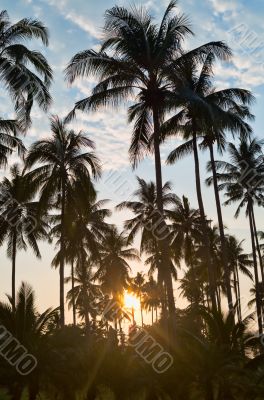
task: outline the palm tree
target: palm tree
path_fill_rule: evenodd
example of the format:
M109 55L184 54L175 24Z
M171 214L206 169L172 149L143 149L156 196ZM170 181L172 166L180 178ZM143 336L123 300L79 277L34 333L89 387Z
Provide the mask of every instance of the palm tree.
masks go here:
M141 233L140 254L147 253L150 257L149 262L146 263L151 265L151 270L158 269L158 281L161 293L163 292L163 284L165 280L164 273L161 263L161 256L159 246L159 238L162 234L168 238L170 232L165 232L158 210L156 185L151 180L148 184L144 179L137 178L138 184L138 189L132 194L136 197L136 201L127 201L120 203L117 207L118 210L127 209L134 214L134 218L125 221L124 226L126 232L127 230L129 240L134 240L137 234ZM163 186L162 191L162 197L165 216L167 212L167 207L175 203L177 199L177 196L171 192L171 186L170 182L166 182ZM163 308L165 307L163 303Z
M169 226L170 230L170 235L169 240L176 253L183 257L187 265L191 267L192 266L194 249L194 244L201 241L202 234L201 231L201 221L200 214L199 210L191 208L189 201L187 197L183 196L181 201L178 197L172 210L166 210L166 214L170 222L171 222Z
M218 186L220 190L225 190L225 195L227 199L224 204L228 205L233 203L240 202L235 214L236 219L238 217L242 208L246 205L246 214L249 220L253 259L255 282L256 287L259 288L259 281L257 260L256 251L256 239L257 231L254 227L254 205L257 204L263 205L263 155L261 146L263 142L256 139L247 140L242 138L237 148L232 142L228 146L228 150L230 157L230 162L220 161L215 161L218 181L222 183ZM261 299L257 289L256 296L256 301L259 330L260 334L262 334ZM213 178L208 178L207 183L211 184Z
M181 289L180 295L186 298L189 302L191 307L195 306L199 306L199 304L203 304L204 299L203 286L203 278L202 269L198 263L194 265L193 264L192 269L187 270L184 275L180 280L180 284L179 288Z
M230 273L234 274L233 275L233 280L236 302L238 318L239 321L242 321L241 302L241 294L240 285L239 272L246 276L253 281L253 277L249 267L253 267L253 262L249 255L244 252L242 245L244 240L239 242L235 236L229 235L227 238L227 244L229 267Z
M26 168L29 169L38 163L42 164L30 173L31 179L35 180L41 187L41 197L40 201L43 207L49 207L52 203L60 209L61 230L60 237L60 302L61 324L63 327L65 322L64 313L64 274L65 252L65 228L66 220L65 211L66 205L72 197L72 191L73 183L77 181L91 193L95 193L91 181L92 177L96 178L100 176L100 167L98 159L93 152L84 152L83 150L87 148L94 149L94 143L81 131L77 133L67 127L68 126L56 116L51 118L51 125L52 137L35 142L30 148L26 160Z
M12 154L16 148L20 157L25 153L25 148L22 142L18 137L19 128L18 124L16 120L8 120L0 119L0 167L6 167L8 158L8 156Z
M143 273L142 272L138 272L136 276L132 279L131 288L132 290L139 299L140 301L141 322L142 327L144 326L143 315L143 308L142 297L144 292L145 278Z
M150 148L154 151L157 194L157 204L159 213L163 218L162 185L162 176L160 150L160 126L167 111L171 111L177 98L174 90L170 93L167 77L174 69L177 64L182 64L188 59L199 61L205 57L208 52L213 52L221 58L227 58L230 54L230 50L221 42L212 42L184 54L182 48L183 39L191 33L187 18L183 15L173 16L172 12L176 5L176 1L172 0L168 5L159 28L144 8L138 9L134 7L130 10L117 6L106 11L104 30L106 37L99 52L92 50L86 50L75 55L70 62L66 70L66 78L72 84L76 78L91 75L98 77L99 84L94 88L91 96L76 103L73 111L69 114L68 119L73 118L77 110L86 111L108 105L117 107L125 100L135 99L135 103L128 109L129 121L134 123L132 138L129 152L131 161L135 167ZM169 309L172 316L175 312L172 279L166 256L167 244L164 240L160 240L159 246L163 255L162 260L167 290ZM154 134L151 128L153 121ZM164 229L167 229L163 221Z
M131 243L124 233L119 233L116 227L114 226L105 234L100 251L100 264L94 276L100 283L103 291L104 292L112 296L114 300L121 304L124 290L129 286L129 279L130 267L127 261L139 261L138 251L130 246Z
M15 372L13 367L5 363L4 369L1 372L1 379L3 377L13 399L21 399L23 389L27 387L30 399L35 399L40 387L40 372L43 368L42 357L43 353L47 347L45 341L47 334L50 330L51 326L55 327L54 323L56 322L58 310L50 308L41 313L37 312L35 294L32 288L29 284L22 282L15 299L15 305L12 297L8 296L8 302L0 302L0 324L3 326L27 349L28 353L33 355L37 360L37 365L33 372L29 375L24 377Z
M88 333L90 330L90 315L95 316L97 311L92 306L94 303L95 298L97 298L101 293L99 286L94 283L93 274L93 263L91 259L86 259L81 263L77 263L74 273L73 279L74 283L74 287L67 293L67 299L69 303L69 307L76 306L80 318L85 320L85 326ZM65 278L65 282L67 283L72 280L72 275L71 277Z
M65 222L65 261L71 265L72 287L72 296L73 319L74 325L76 325L76 313L74 297L74 264L78 265L79 270L83 267L83 277L86 272L87 258L89 254L93 259L98 261L100 258L100 244L104 238L104 234L109 230L109 225L105 222L105 218L110 216L111 212L107 209L102 207L106 204L106 200L96 201L96 196L92 195L92 199L89 188L83 186L78 181L73 184L72 193L72 197L70 197L70 202L66 204L66 212L67 218ZM61 214L53 217L55 224L51 231L51 236L58 238L58 245L60 244L61 228ZM60 257L61 253L59 250L51 264L57 268L60 264Z
M161 303L160 292L158 284L153 277L154 276L150 276L148 281L145 283L143 301L143 306L146 310L151 311L151 314L152 326L154 322L154 309L156 313L156 323L158 319L158 309Z
M0 222L0 246L7 240L7 255L12 259L12 298L13 310L15 310L16 276L16 258L18 250L26 250L28 245L30 246L36 256L40 258L41 256L38 245L39 240L47 239L47 234L48 226L47 215L43 214L39 215L39 202L35 200L38 187L30 178L28 174L21 172L19 166L16 164L10 168L11 179L5 177L0 184L0 205L1 209Z
M46 47L48 44L48 29L38 20L25 18L11 25L8 12L4 10L0 12L0 80L8 91L12 99L15 99L15 108L21 122L25 123L24 129L30 121L30 112L34 101L46 112L51 102L51 98L48 90L52 79L52 71L45 57L39 51L31 50L25 45L25 40L29 40L40 39Z
M253 97L249 91L236 88L215 91L212 85L214 55L210 53L205 60L198 75L196 63L191 62L175 71L172 77L176 88L182 93L183 99L183 105L181 110L174 116L164 123L162 130L165 137L169 135L181 132L186 142L171 152L168 158L170 164L174 162L185 155L193 152L194 158L197 196L204 234L206 240L208 243L208 236L206 226L206 220L202 195L200 174L199 159L197 144L199 139L203 139L201 144L202 148L209 148L211 162L213 173L213 179L222 252L223 263L225 272L225 281L229 307L232 310L232 294L228 271L223 219L216 177L213 146L216 142L220 153L224 150L226 142L225 137L225 130L231 131L233 135L237 132L241 133L245 135L251 132L250 126L242 120L246 117L253 118L246 106L253 101ZM209 254L207 254L207 263L209 260ZM209 280L211 275L209 270Z

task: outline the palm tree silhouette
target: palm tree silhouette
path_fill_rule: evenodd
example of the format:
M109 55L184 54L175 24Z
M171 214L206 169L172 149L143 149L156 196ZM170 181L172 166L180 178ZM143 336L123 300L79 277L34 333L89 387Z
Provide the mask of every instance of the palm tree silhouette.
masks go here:
M109 230L109 225L105 222L105 218L111 215L110 210L103 208L107 201L105 200L96 201L96 196L92 192L92 198L90 189L82 186L81 182L76 181L73 185L72 190L72 196L70 196L70 200L66 205L66 212L67 218L65 222L65 261L71 265L72 285L72 300L73 316L74 326L76 323L76 317L74 295L74 265L78 265L79 272L83 264L83 277L86 272L87 256L92 257L95 261L100 259L100 244L104 238L104 234ZM51 236L58 239L58 245L60 245L61 227L61 214L53 217L54 226L51 231ZM61 250L59 250L52 262L53 266L58 267L60 263Z
M99 162L96 156L93 152L83 152L87 148L94 149L94 143L82 132L77 133L67 127L68 126L56 116L51 118L51 127L52 137L35 142L30 148L26 160L26 168L29 169L39 163L42 164L30 172L31 178L39 184L41 188L41 196L40 201L43 207L50 207L51 203L60 209L61 226L60 241L60 302L61 324L63 327L65 322L64 311L64 282L65 244L65 231L66 217L65 212L67 203L72 196L72 191L73 183L77 181L84 187L88 188L90 193L94 193L94 189L92 183L92 177L96 178L100 176L100 167Z
M205 240L208 248L208 233L206 227L206 221L201 186L200 171L198 149L198 140L202 139L201 147L209 149L211 162L213 173L213 179L218 220L222 251L222 255L225 274L225 281L229 308L232 309L232 294L227 263L227 256L224 231L224 227L219 194L217 186L217 180L215 168L213 144L217 142L218 150L222 153L226 143L225 132L227 130L231 131L233 135L237 132L246 136L252 131L248 124L244 122L244 118L252 119L253 117L248 110L247 105L251 104L254 98L250 92L246 90L237 88L233 88L216 91L213 87L212 79L213 75L213 64L215 60L214 54L209 53L205 60L199 73L198 73L196 63L191 62L175 71L172 78L175 82L175 86L182 95L182 109L174 116L164 123L162 128L164 137L180 132L187 141L171 152L168 158L170 164L189 153L193 153L194 158L197 196ZM212 267L208 252L207 254L207 262L210 267L208 271L210 283L213 284Z
M98 298L101 293L99 285L94 283L93 269L94 265L92 259L86 259L81 262L77 263L74 273L73 279L74 281L74 286L67 294L67 299L69 303L69 307L76 306L80 318L85 320L85 324L86 332L90 332L90 315L95 316L96 314L96 310L93 306L96 298ZM65 282L67 283L72 280L72 276L68 278L65 278Z
M159 288L158 284L152 276L150 276L148 281L145 284L145 289L143 299L143 306L146 310L151 311L151 316L152 326L154 322L154 311L155 309L156 317L156 323L158 319L158 309L161 303L160 291Z
M23 156L26 150L21 139L18 138L19 126L16 120L6 120L0 119L0 167L6 167L8 160L8 156L12 154L14 150L17 150L19 156Z
M259 279L256 250L256 242L257 230L255 225L254 208L255 204L263 205L263 155L261 146L263 142L256 139L247 140L241 139L237 148L232 142L228 146L228 151L230 158L230 162L222 161L216 161L217 178L220 183L218 188L225 191L225 195L227 199L224 204L227 205L238 202L240 202L235 214L235 218L238 217L242 208L246 206L246 214L249 220L253 259L255 282L257 289L259 288ZM262 323L261 300L258 290L256 292L256 301L259 331L262 335ZM212 184L212 177L207 179L208 184Z
M37 312L36 303L35 292L29 284L22 282L16 295L15 304L12 297L8 296L8 302L0 302L0 323L26 348L28 353L33 355L37 359L37 363L36 367L32 373L24 377L13 371L13 367L5 363L5 367L2 371L6 379L6 384L9 390L10 395L13 399L20 400L24 388L28 389L30 399L35 399L39 391L41 384L40 377L44 367L44 363L42 363L43 353L48 350L46 339L51 329L55 330L58 313L58 309L54 309L50 308L41 313Z
M12 300L13 308L15 311L16 276L16 259L18 250L26 250L28 245L30 246L36 256L40 258L41 256L38 245L39 240L47 239L48 228L49 228L47 215L43 214L39 215L39 202L34 200L39 187L28 177L30 175L22 173L17 163L10 168L11 179L4 178L0 185L0 202L1 206L0 225L0 244L2 245L4 241L7 241L7 255L12 259Z
M233 275L233 282L236 301L238 318L239 321L242 321L241 302L241 294L240 285L239 272L248 277L253 282L253 276L250 271L250 267L253 267L253 263L252 259L249 254L244 253L242 245L244 240L239 242L235 236L229 235L227 238L227 244L229 267L230 273L234 274Z
M48 44L48 29L38 20L25 18L13 24L11 24L7 11L3 10L0 14L0 80L5 86L15 104L15 108L22 128L26 128L30 121L30 113L33 103L36 102L40 108L46 111L50 105L51 101L51 97L48 90L52 80L52 70L43 54L38 51L29 49L25 44L25 40L29 40L40 39L46 47Z
M141 233L140 254L146 253L149 257L146 264L150 266L152 273L156 268L158 272L158 281L161 293L164 293L164 289L163 285L165 282L164 270L161 261L162 260L161 253L159 246L159 238L162 233L169 237L169 232L164 232L162 222L158 211L156 186L153 181L147 182L142 178L137 178L138 184L138 189L132 194L136 197L136 201L126 201L121 203L116 207L118 210L127 209L135 215L132 219L125 221L124 226L126 232L127 230L129 240L134 240L137 234ZM173 204L176 200L177 196L171 192L171 186L170 182L166 182L163 186L162 191L162 197L165 217L167 212L167 207ZM168 257L169 255L168 265L171 265L171 260L178 255L174 254L168 248ZM163 310L165 313L165 296L161 295L163 306ZM173 267L171 271L174 277L175 276Z
M182 43L185 37L192 33L187 18L183 15L171 15L177 3L173 0L169 4L165 12L159 28L155 23L144 8L138 9L134 7L130 10L123 7L114 7L106 11L104 30L106 37L99 52L92 50L86 50L75 55L66 69L66 78L71 84L76 78L87 76L92 74L98 77L99 84L94 88L91 96L76 103L73 111L68 115L68 119L74 118L77 110L85 111L96 110L100 107L109 105L115 107L132 98L136 102L128 108L129 122L134 122L131 144L129 151L131 161L135 167L149 149L154 152L157 195L157 207L162 219L163 215L162 188L162 173L160 151L161 134L160 127L167 111L171 111L174 107L173 100L178 104L178 96L170 88L168 77L177 66L184 64L186 60L191 60L201 61L210 51L221 58L227 58L231 55L229 48L221 42L211 42L201 46L187 53L182 51ZM167 241L160 239L159 244L161 252L170 313L174 315L175 309L172 280L167 255ZM166 229L165 221L163 221L164 229Z
M130 266L127 261L140 261L138 251L134 248L130 246L132 244L124 233L119 233L116 227L114 226L105 234L100 251L100 261L98 269L95 273L94 278L99 281L103 292L111 295L114 301L122 307L123 301L123 294L125 289L129 287L129 283L130 279L129 275L130 271ZM115 322L117 328L117 319Z
M143 315L143 304L142 299L144 291L145 279L144 275L142 272L138 272L136 276L133 278L131 283L130 286L132 290L139 299L140 301L140 307L141 319L141 323L142 327L144 326Z

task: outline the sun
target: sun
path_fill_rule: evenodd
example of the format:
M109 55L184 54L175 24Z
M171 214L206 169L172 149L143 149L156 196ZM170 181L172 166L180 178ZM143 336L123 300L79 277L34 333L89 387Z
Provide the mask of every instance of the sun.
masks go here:
M128 292L125 292L124 297L124 304L125 308L130 309L138 310L140 307L140 302L138 298L134 295Z

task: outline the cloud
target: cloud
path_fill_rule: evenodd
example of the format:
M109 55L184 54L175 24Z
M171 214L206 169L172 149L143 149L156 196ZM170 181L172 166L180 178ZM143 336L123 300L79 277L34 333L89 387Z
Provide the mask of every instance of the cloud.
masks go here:
M92 113L77 113L77 119L72 124L75 130L84 130L90 138L96 143L96 152L104 166L104 169L117 169L125 167L129 165L129 160L128 151L130 144L132 126L128 126L127 119L126 109L125 107L118 110L102 110Z
M96 39L100 39L100 31L92 21L87 17L86 12L86 8L81 6L81 9L75 11L71 6L70 2L67 0L47 0L47 3L51 6L57 8L60 13L65 19L70 21L86 32L94 38Z
M68 12L70 13L64 14L66 19L69 20L74 23L79 27L88 33L93 37L97 39L99 39L101 38L101 34L100 29L95 26L92 22L88 20L86 16L85 17L78 14L72 11Z
M222 1L216 0L209 0L213 7L215 14L222 14L228 12L233 12L237 10L238 6L237 2L236 1L228 0L220 0Z

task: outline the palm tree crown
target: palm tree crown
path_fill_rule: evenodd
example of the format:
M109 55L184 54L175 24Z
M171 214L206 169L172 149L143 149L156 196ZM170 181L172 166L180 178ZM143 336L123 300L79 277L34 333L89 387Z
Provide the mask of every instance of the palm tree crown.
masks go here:
M52 71L45 57L38 51L34 51L27 48L22 42L26 40L40 39L44 45L48 46L48 30L40 21L32 19L25 18L13 24L11 24L7 11L3 10L0 14L0 81L4 84L15 103L15 108L22 121L28 124L29 120L29 115L34 101L45 111L49 106L51 102L51 98L48 90L52 79Z

